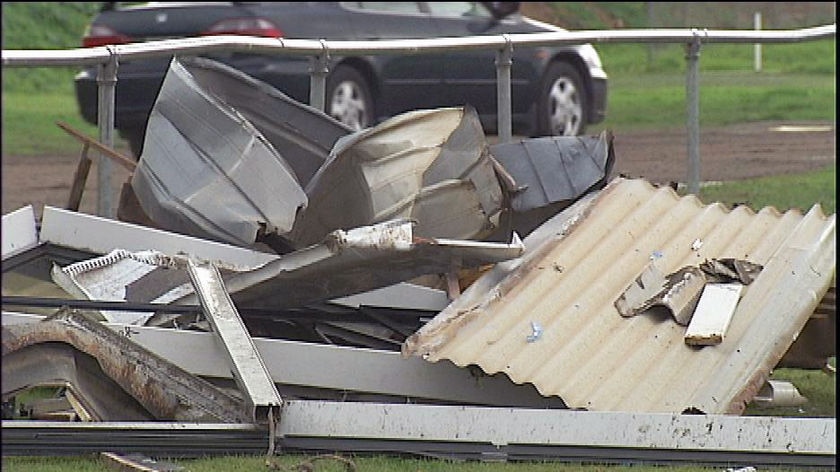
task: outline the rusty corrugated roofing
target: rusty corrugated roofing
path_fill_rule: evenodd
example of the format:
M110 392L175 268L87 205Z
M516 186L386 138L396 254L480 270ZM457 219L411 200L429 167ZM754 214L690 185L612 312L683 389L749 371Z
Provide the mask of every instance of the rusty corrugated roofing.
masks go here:
M592 198L587 198L553 218L526 239L526 253L520 260L499 264L408 340L403 347L403 355L419 355L433 362L446 358L461 366L476 364L488 373L504 372L516 383L533 383L544 396L560 396L569 407L606 411L677 412L693 409L708 413L741 413L796 337L828 289L835 270L835 215L826 216L817 204L806 214L793 210L782 214L769 206L757 213L743 205L731 210L720 204L705 205L694 196L680 197L669 187L657 188L644 181L616 179ZM671 318L648 313L628 318L621 317L613 303L653 259L664 274L714 258L744 259L765 266L755 281L746 287L723 342L717 346L691 347L684 343L685 328Z

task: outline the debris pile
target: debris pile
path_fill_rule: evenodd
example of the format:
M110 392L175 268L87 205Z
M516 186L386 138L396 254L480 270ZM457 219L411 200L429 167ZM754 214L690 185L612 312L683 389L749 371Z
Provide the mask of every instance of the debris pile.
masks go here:
M406 424L424 424L410 416L437 417L424 408L460 405L459 420L481 422L478 407L522 408L516 414L554 410L679 414L739 415L753 398L768 402L787 385L761 389L814 313L830 307L834 329L835 215L825 215L817 204L806 214L708 205L641 180L610 177L616 151L609 131L593 137L546 137L488 145L475 111L469 107L411 111L358 132L242 73L207 59L173 59L149 120L143 150L129 184L139 206L122 208L123 222L47 207L36 224L31 206L3 216L3 401L43 384L63 387L77 419L88 421L162 421L254 424L295 437L290 421L304 429L316 424L352 424L405 403ZM493 444L550 442L515 429L501 433ZM459 422L449 440L468 440ZM835 352L821 345L818 357ZM326 438L337 433L325 425Z

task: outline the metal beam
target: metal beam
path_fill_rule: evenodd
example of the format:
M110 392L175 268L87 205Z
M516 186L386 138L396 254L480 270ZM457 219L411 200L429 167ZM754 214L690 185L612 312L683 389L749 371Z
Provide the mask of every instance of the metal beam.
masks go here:
M458 367L449 362L431 363L416 357L403 358L398 352L319 344L268 338L252 338L273 381L280 386L308 387L340 391L404 397L416 400L430 400L465 403L477 405L559 408L564 406L561 399L542 397L532 385L516 385L504 375L489 376L472 370ZM225 355L212 334L204 332L106 323L109 328L192 374L210 378L231 378L232 374ZM20 313L2 312L2 326L41 321L42 316Z
M636 413L428 405L359 403L290 400L285 404L283 421L278 425L277 435L285 437L360 438L387 440L415 440L466 443L489 443L496 446L521 445L613 447L669 450L749 452L767 454L795 454L836 456L836 420L832 418L796 418Z
M187 263L188 272L203 310L217 337L221 342L228 357L229 364L233 369L233 376L244 395L249 414L255 423L272 422L272 415L278 415L283 402L267 371L264 363L234 305L224 285L221 275L216 267L210 263L199 263L191 259Z

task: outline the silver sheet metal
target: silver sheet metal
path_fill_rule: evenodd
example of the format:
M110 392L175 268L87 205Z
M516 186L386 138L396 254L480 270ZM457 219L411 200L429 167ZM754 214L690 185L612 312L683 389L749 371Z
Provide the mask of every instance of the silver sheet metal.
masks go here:
M330 233L321 244L281 256L257 267L243 269L223 264L225 284L235 303L251 308L278 309L296 307L389 286L421 275L446 273L455 268L475 267L518 257L525 249L518 237L509 244L441 239L415 238L412 232L412 221L396 220L375 225ZM148 277L157 264L169 271L184 270L186 262L183 256L166 257L159 254L155 257L131 256L117 250L108 255L81 262L77 266L53 270L57 283L70 288L70 292L88 299L93 293L108 294L110 300L129 299L131 290L156 295L130 300L140 302L161 301L198 304L193 290L185 290L183 277ZM115 265L127 259L131 265Z
M143 152L131 180L131 184L143 209L151 219L163 227L179 232L244 246L253 245L259 233L285 233L291 229L298 210L306 205L307 199L291 167L264 136L236 110L212 94L200 88L195 79L182 65L173 60L152 110L147 126Z
M488 442L500 447L512 444L586 446L630 448L717 451L747 451L768 453L836 454L836 421L832 418L797 418L735 417L719 415L640 414L629 412L610 412L427 405L412 405L311 401L289 401L277 431L283 437L343 437L439 441Z
M314 108L294 100L268 84L221 63L204 58L185 57L177 59L192 76L198 86L236 110L264 136L283 157L293 170L301 186L305 186L327 158L337 139L351 133L351 128Z
M518 257L524 252L524 246L517 236L510 244L442 239L430 239L413 236L410 222L397 220L347 231L337 230L327 235L322 243L287 255L252 271L234 273L224 281L235 303L254 308L281 308L301 306L311 302L330 299L386 286L412 279L421 275L446 273L454 267L476 267ZM193 295L182 300L186 303L194 302Z
M495 229L502 203L502 190L494 172L493 161L487 153L483 132L475 110L468 107L415 111L396 116L376 126L342 138L336 144L328 160L305 188L310 204L299 216L290 239L300 247L318 242L330 231L341 228L353 228L399 218L409 218L418 222L414 232L420 237L478 239Z
M607 181L615 159L612 133L604 131L598 136L578 136L574 137L556 136L529 139L508 143L501 143L490 146L490 152L513 178L518 189L511 198L511 206L514 211L522 212L564 201L574 200L600 184L601 188Z

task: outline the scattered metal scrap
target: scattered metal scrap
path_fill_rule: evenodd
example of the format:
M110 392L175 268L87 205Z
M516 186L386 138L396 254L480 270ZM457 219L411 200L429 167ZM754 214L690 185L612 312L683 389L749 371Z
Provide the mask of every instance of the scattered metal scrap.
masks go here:
M3 397L40 385L66 385L79 401L84 416L99 421L172 420L194 422L249 422L242 401L157 356L75 310L61 310L40 323L2 327L3 377Z
M204 429L261 436L255 424L267 419L270 452L277 432L282 447L320 449L362 444L369 450L434 451L473 447L483 457L561 457L582 442L596 446L594 456L612 450L708 450L715 454L757 454L777 465L787 459L820 466L835 455L835 421L721 417L742 411L786 351L834 280L835 219L815 207L806 215L707 206L640 181L617 179L604 188L615 160L612 135L544 138L487 146L475 111L469 107L413 111L354 134L332 119L239 72L205 59L174 59L150 118L142 155L130 181L144 217L157 226L197 237L45 209L41 229L30 232L25 211L7 219L23 229L3 241L3 269L17 272L8 286L39 281L96 305L108 323L99 323L67 307L41 321L32 313L3 313L3 398L37 385L67 385L69 402L84 420L126 421L162 420L239 423ZM452 274L472 266L484 273L463 292L451 276L447 282L452 303L404 282L425 274ZM291 318L313 320L326 312L333 317L312 329L327 344L343 337L372 350L301 342L289 328ZM3 440L33 448L43 426L18 423L11 433L4 421ZM632 316L658 305L667 307L676 324L654 316ZM340 319L344 312L370 310L367 324ZM387 310L416 321L400 324L382 314ZM253 339L255 325L279 339ZM22 307L43 299L20 297L8 301ZM425 363L445 359L470 369ZM439 312L430 322L416 315L424 310ZM50 251L61 245L73 248L58 258ZM203 327L213 333L159 326ZM381 349L400 344L404 355ZM419 299L387 300L407 293ZM87 147L98 143L78 136Z
M335 230L320 244L284 255L255 268L240 270L225 266L225 284L234 301L241 307L277 310L296 307L379 288L412 279L423 274L446 273L453 267L474 267L514 258L522 254L524 247L516 235L511 244L440 239L426 239L413 236L411 221L393 221L347 231ZM128 300L128 294L136 294L132 301L196 304L198 300L184 277L185 259L157 254L146 255L117 250L107 255L53 271L54 280L72 294L80 294L86 298L95 292L110 300ZM132 314L132 318L156 325L172 322L178 315L144 315ZM111 320L127 322L130 318L111 316Z
M293 101L268 85L209 60L173 59L148 122L143 152L131 182L144 213L161 228L249 247L262 242L280 254L316 244L330 232L408 217L416 222L415 234L427 238L481 239L525 227L533 230L535 217L545 219L589 190L606 184L614 158L612 136L540 138L488 148L476 111L470 107L414 111L398 115L374 127L351 134L331 117ZM503 213L514 222L499 225ZM517 162L528 162L526 169Z
M707 260L697 266L686 266L664 277L660 271L655 260L648 264L642 272L615 302L615 306L621 316L628 317L637 315L657 306L666 307L679 325L687 326L691 320L698 302L707 284L737 281L744 285L750 284L762 269L761 265L745 260L726 258Z

